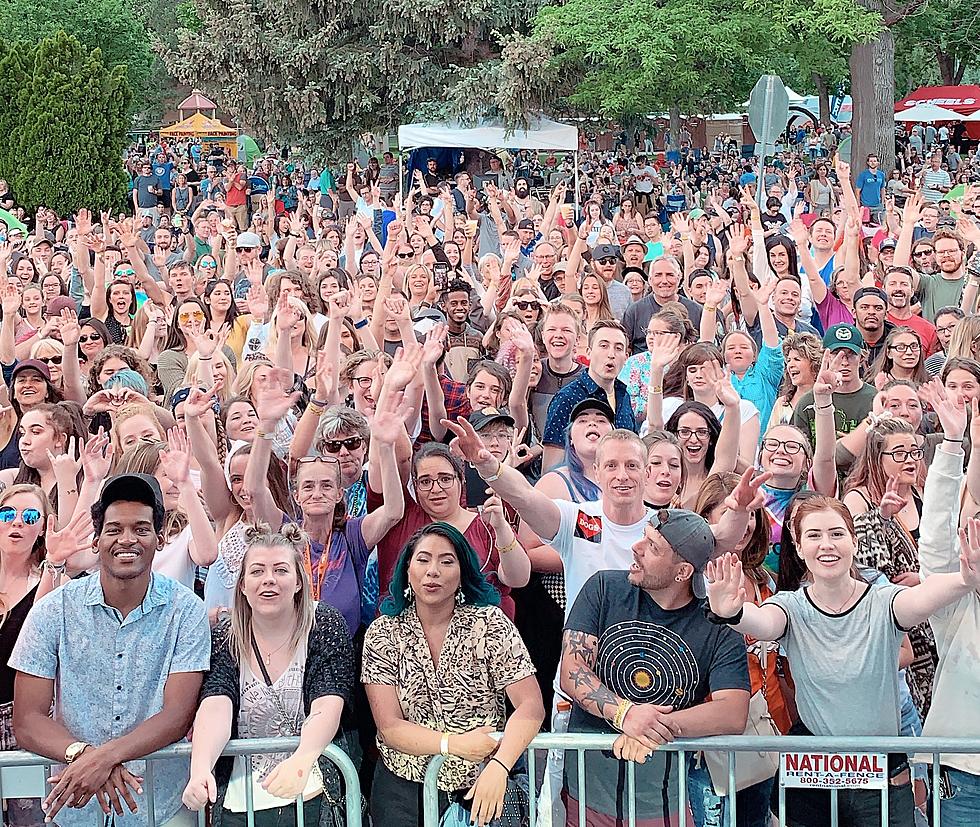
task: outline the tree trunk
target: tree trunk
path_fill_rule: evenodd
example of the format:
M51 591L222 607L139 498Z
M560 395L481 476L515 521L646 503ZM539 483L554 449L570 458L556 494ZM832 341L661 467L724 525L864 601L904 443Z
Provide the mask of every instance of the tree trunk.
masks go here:
M853 104L851 162L852 175L856 176L864 168L866 155L876 154L886 175L895 165L894 101L895 95L894 61L895 55L895 41L893 32L886 27L874 41L852 45L849 63Z
M825 77L818 73L814 72L810 76L816 88L818 100L819 120L821 125L827 128L831 127L831 117L830 110L829 89L827 81Z
M669 128L671 136L672 147L665 147L665 151L679 146L679 135L681 128L681 112L679 107L675 105L670 107L669 112Z
M942 86L958 85L958 81L955 78L956 72L954 59L949 55L943 52L942 49L937 48L936 53L937 62Z

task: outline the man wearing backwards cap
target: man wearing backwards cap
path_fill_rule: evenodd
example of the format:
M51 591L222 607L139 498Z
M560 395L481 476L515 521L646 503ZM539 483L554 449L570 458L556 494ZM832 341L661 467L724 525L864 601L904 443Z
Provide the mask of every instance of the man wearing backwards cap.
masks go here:
M604 824L629 808L626 777L619 759L646 762L636 768L636 820L638 824L680 824L676 757L655 748L680 737L691 738L744 732L750 689L744 640L706 619L703 570L715 553L715 539L703 517L683 509L658 509L644 527L642 537L632 546L632 563L628 571L601 571L589 578L579 593L565 623L560 674L561 687L574 701L568 732L622 733L613 746L613 758L597 751L586 753L587 793L587 823ZM577 823L580 796L577 767L573 764L564 769L569 824Z
M886 318L888 299L884 291L876 287L869 286L860 288L854 293L853 302L855 324L863 337L865 349L864 366L874 363L884 346L884 342L894 325Z
M644 504L647 450L641 439L631 431L616 428L600 438L597 444L594 471L601 498L595 501L578 503L550 497L532 486L520 472L503 464L492 455L471 424L460 418L458 423L442 422L458 436L453 443L484 480L504 501L514 507L529 529L555 550L561 558L568 612L586 581L597 572L605 570L626 571L634 561L633 548L643 537L647 524L657 512ZM766 475L753 480L751 469L745 475L732 499L735 506L713 530L721 547L726 547L743 536L749 520L750 505ZM558 796L563 756L562 751L553 751L550 755L539 811L539 824L562 824L562 807ZM563 689L556 695L552 713L552 732L562 732L567 725L571 699L562 695ZM569 416L582 415L581 400Z
M855 326L843 323L832 326L826 333L823 340L824 347L832 352L841 352L844 357L840 367L841 383L833 395L835 426L837 433L848 433L856 428L870 412L877 392L875 387L863 381L861 374L862 357L864 350L864 342L860 332ZM792 424L810 436L811 442L815 441L815 428L816 414L812 389L799 400L793 415Z
M67 765L51 775L51 791L43 804L47 818L65 827L84 827L103 822L113 804L116 827L146 827L148 804L142 782L147 765L135 759L183 739L193 720L203 676L210 664L210 631L203 603L190 591L169 578L152 572L153 557L163 542L164 503L160 488L154 476L126 473L109 479L91 510L91 521L75 519L57 533L50 517L46 542L49 559L63 559L79 550L79 539L95 529L93 545L99 559L99 573L70 582L35 603L8 663L16 671L13 718L20 747ZM179 799L190 769L187 757L153 762L154 821L162 825L192 824ZM57 685L58 702L54 718L49 717Z

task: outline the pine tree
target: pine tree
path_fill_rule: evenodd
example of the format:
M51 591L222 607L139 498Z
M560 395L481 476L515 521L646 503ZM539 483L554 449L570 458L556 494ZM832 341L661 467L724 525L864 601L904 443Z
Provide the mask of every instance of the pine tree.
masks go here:
M105 68L100 49L89 50L73 37L61 32L33 46L18 44L10 48L26 71L15 124L7 133L8 155L4 168L11 170L9 180L19 202L30 211L43 204L63 214L73 213L81 206L92 208L118 208L124 206L128 187L121 161L127 141L128 122L127 115L131 94L124 67Z

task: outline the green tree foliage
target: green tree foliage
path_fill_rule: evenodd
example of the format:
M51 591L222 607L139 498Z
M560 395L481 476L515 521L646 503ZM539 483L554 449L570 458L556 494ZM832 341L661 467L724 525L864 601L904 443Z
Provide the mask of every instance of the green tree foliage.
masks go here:
M106 67L124 66L132 89L142 93L150 77L153 55L145 29L136 18L128 4L131 0L1 0L0 5L0 37L10 41L22 41L29 44L34 44L61 31L73 35L88 49L100 48Z
M106 68L99 49L89 50L73 37L61 32L32 46L22 43L4 46L0 54L0 83L19 92L7 98L0 119L5 145L0 156L0 173L10 182L19 202L31 211L44 204L63 214L72 213L82 206L93 208L118 208L125 204L128 185L121 163L128 132L127 111L132 98L124 67Z
M497 50L495 32L519 29L535 11L535 6L516 0L431 0L422 4L409 0L396 0L383 4L348 0L193 0L192 25L181 30L179 45L156 44L172 74L185 83L202 88L231 116L262 139L323 146L340 144L367 130L381 131L412 117L427 105L447 101L455 84L466 81L467 88L482 87L480 78L469 73L483 61L495 57ZM186 8L180 18L188 21Z
M935 66L925 68L925 75L912 84L912 88L927 84L931 78L941 85L957 85L963 82L968 68L980 65L980 53L977 45L980 40L980 0L930 0L911 14L896 27L896 46L899 62L914 66L917 59L930 58Z

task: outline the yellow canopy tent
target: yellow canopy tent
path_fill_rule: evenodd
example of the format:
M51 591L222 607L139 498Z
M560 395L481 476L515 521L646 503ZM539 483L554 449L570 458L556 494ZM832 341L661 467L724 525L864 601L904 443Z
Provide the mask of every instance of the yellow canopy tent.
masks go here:
M161 129L160 134L161 140L176 140L190 138L199 138L203 146L221 145L230 157L237 157L237 129L226 126L217 118L209 117L200 112L196 112L175 124Z

